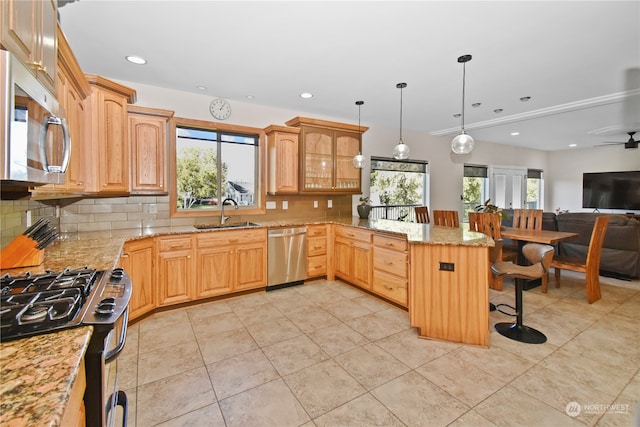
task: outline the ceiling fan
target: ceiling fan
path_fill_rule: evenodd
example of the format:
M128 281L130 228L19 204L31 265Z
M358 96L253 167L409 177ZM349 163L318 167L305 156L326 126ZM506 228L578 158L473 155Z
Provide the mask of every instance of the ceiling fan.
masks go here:
M630 136L629 137L628 141L624 142L604 142L604 144L624 144L625 149L633 149L638 148L638 144L640 141L634 140L633 135L637 132L633 131L632 132L628 132L626 133Z

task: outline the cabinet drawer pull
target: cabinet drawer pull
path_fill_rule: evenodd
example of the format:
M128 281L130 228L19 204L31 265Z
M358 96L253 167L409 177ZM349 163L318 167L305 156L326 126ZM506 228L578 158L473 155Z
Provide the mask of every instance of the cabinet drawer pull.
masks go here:
M384 264L388 265L392 265L393 263L392 261L384 260Z
M393 288L386 285L384 285L384 288L390 291L393 291Z
M393 246L393 243L387 242L385 242L385 245L388 246Z

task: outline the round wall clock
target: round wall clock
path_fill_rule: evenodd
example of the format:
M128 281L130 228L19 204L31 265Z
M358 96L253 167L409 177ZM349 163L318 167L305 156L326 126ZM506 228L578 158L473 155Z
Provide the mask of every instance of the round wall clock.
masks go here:
M213 100L210 104L209 109L211 115L216 119L220 120L224 120L230 117L231 113L231 107L228 101L224 99L218 98Z

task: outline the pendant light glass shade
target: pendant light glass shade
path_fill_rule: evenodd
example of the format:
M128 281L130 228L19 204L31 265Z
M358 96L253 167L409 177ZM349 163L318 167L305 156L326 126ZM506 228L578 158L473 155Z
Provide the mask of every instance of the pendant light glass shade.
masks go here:
M403 142L402 135L402 89L408 85L405 83L398 83L395 87L400 89L400 136L399 143L394 147L393 151L393 155L394 159L399 160L404 160L409 158L410 148Z
M352 162L354 166L355 167L360 169L364 167L365 165L365 159L363 155L362 155L360 151L356 156L353 157ZM356 101L355 104L358 105L358 133L362 139L362 135L360 127L360 108L364 103L364 101Z
M472 59L472 55L464 55L457 58L458 63L463 63L463 69L462 103L461 126L461 133L452 140L451 145L451 150L456 154L467 154L471 152L474 146L474 142L473 138L465 133L464 126L464 116L465 94L465 85L466 63Z

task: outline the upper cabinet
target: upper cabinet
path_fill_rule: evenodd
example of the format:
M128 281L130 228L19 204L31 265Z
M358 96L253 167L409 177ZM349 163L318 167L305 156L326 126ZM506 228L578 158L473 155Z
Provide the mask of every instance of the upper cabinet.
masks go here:
M300 128L271 125L264 130L267 136L268 156L268 185L267 192L272 195L283 194L294 194L298 193L299 149L299 138Z
M167 184L167 159L166 155L168 139L168 122L175 112L171 111L128 105L130 159L130 190L131 194L163 195L168 193Z
M56 94L56 72L58 43L57 34L57 2L53 0L2 0L0 8L2 28L1 33L1 43L4 48L10 51L26 65L30 68L36 77L49 89L52 94Z
M136 91L99 76L87 74L87 78L91 87L90 106L91 118L90 122L92 153L91 183L89 192L119 195L125 195L129 193L129 143L128 120L128 105L135 102Z
M285 125L300 128L299 179L299 193L316 193L323 194L336 193L357 194L361 193L361 169L356 168L352 162L353 157L361 151L361 135L369 128L347 124L301 117L297 117L288 121Z

